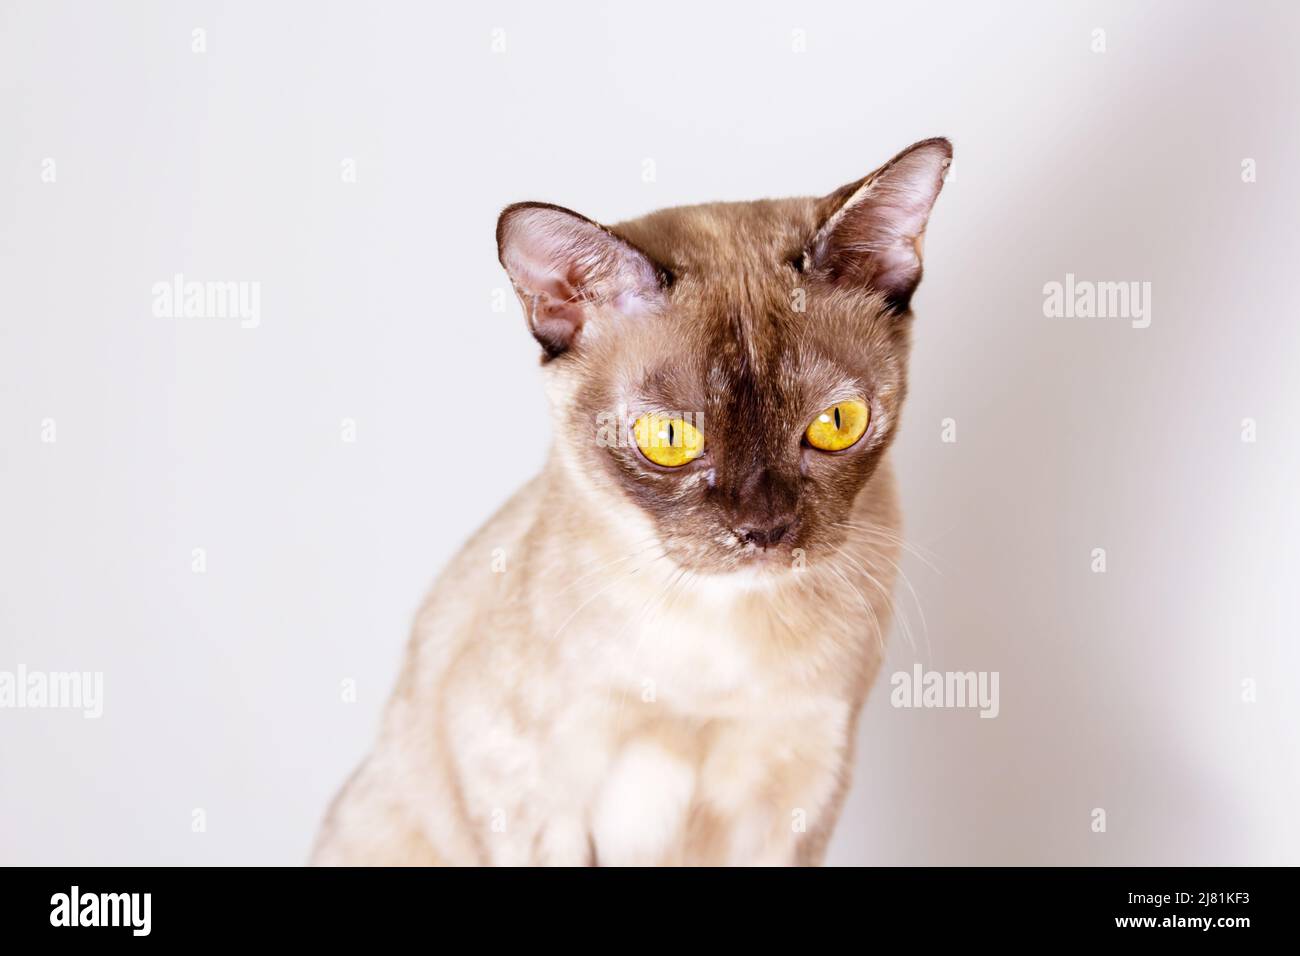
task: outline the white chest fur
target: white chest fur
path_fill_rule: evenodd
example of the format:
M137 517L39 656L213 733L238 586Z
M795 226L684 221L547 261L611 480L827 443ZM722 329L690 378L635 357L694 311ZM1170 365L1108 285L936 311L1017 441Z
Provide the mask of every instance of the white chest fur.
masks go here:
M823 688L792 681L759 646L748 620L729 605L707 600L684 602L613 633L579 630L570 645L582 659L572 662L586 676L586 699L574 700L565 726L603 727L603 733L583 735L580 746L602 745L598 771L586 759L561 762L586 768L588 787L566 784L571 795L587 791L582 811L599 862L618 864L693 862L740 863L792 863L800 840L813 828L834 794L843 770L851 704Z

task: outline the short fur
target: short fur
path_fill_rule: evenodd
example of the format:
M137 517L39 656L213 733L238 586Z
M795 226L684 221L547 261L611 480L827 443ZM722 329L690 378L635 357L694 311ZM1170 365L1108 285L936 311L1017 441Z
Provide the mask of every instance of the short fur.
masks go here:
M499 249L542 351L557 440L545 469L476 534L440 577L417 617L405 666L386 712L378 744L331 806L312 858L321 864L807 864L821 861L847 788L857 716L881 662L901 541L889 452L906 392L912 293L920 277L921 236L952 152L946 140L928 140L826 198L712 204L663 210L608 229L557 206L522 203L503 212L498 230ZM600 421L625 425L646 411L700 413L705 456L674 470L650 464L632 441L596 441ZM809 422L832 403L858 396L868 402L872 424L858 444L841 452L821 453L802 440Z

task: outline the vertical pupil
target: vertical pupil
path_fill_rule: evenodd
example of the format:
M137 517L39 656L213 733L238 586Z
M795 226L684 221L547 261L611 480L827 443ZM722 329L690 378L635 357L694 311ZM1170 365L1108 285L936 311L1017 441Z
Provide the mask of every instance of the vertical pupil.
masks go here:
M671 422L669 422L668 427L668 437L670 446L674 444L674 437L675 433L674 424Z
M834 420L837 431L842 428L841 417L841 412L839 406L836 406L834 410Z

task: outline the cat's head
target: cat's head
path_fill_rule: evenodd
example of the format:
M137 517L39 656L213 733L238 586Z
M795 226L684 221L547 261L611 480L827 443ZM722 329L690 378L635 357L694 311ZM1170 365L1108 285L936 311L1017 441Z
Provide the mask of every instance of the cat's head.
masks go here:
M635 507L677 565L716 574L748 567L785 568L832 551L842 539L847 515L893 437L906 389L911 297L922 275L922 236L953 152L947 139L930 139L914 145L869 175L824 197L715 204L667 209L608 228L553 204L521 203L506 208L497 225L498 252L523 305L529 328L542 347L565 468L617 507Z

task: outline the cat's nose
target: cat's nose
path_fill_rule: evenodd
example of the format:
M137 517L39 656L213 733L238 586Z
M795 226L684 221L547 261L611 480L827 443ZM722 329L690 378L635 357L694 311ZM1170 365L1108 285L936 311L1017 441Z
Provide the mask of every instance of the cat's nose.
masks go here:
M786 520L764 526L747 525L736 528L736 532L743 542L765 549L780 542L789 531L791 522Z
M733 493L730 510L733 529L743 543L766 549L791 536L797 513L798 488L794 481L784 478L763 466L753 470Z

